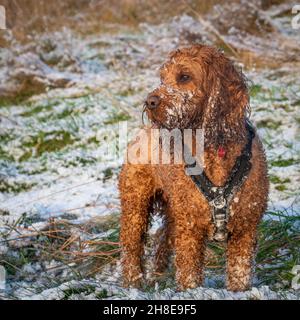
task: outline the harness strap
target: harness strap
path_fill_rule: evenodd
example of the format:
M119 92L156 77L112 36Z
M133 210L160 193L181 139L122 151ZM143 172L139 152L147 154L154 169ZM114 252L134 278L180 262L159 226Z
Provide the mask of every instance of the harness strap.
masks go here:
M228 218L230 214L229 210L229 206L234 195L241 187L246 179L250 171L252 166L250 161L252 156L252 141L255 135L255 132L253 126L247 118L246 122L247 136L247 142L241 153L237 158L230 174L224 186L219 187L214 185L203 170L200 175L193 175L190 177L207 200L211 208L212 216L212 220L216 228L214 236L214 240L219 241L225 241L227 238L227 226Z

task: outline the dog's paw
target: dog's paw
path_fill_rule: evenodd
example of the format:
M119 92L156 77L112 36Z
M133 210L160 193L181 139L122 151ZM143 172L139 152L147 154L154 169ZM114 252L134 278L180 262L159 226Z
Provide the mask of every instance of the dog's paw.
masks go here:
M136 274L130 273L126 275L123 275L123 287L128 288L141 288L142 284L143 274L141 273Z

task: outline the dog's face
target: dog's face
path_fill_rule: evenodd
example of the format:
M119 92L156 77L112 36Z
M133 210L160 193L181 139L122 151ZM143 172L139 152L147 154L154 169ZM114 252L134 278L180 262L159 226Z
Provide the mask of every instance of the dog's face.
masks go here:
M160 68L161 85L148 95L145 104L147 114L149 119L159 127L168 129L179 128L179 129L200 127L205 121L205 117L209 121L219 121L230 114L234 117L239 115L242 116L248 103L248 95L246 86L241 73L237 72L230 60L221 53L212 47L200 45L195 45L191 47L178 50L171 53L167 62ZM210 119L206 117L208 113L210 113ZM212 120L212 112L215 116Z
M164 127L169 129L178 128L187 128L193 125L193 121L198 120L202 113L205 101L206 95L202 84L205 72L201 64L198 59L194 59L192 55L186 50L182 50L170 54L170 59L160 68L161 85L148 95L146 102L147 109L147 114L151 121L160 127Z

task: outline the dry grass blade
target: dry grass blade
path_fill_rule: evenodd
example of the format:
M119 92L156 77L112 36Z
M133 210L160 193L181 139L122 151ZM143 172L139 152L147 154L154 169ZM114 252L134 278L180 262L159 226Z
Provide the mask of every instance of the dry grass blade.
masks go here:
M71 251L63 251L63 253L64 253L77 256L86 257L91 257L106 256L110 256L120 252L121 249L119 248L117 249L115 249L107 251L97 251L89 252Z

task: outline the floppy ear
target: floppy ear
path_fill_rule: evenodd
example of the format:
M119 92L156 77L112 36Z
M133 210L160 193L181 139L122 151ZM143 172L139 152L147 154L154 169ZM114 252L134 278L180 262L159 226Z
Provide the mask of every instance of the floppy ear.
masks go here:
M206 54L205 65L207 81L206 82L208 87L206 89L208 93L207 107L205 111L203 127L206 129L207 141L219 145L223 144L230 141L234 141L243 140L245 136L245 121L247 113L249 110L249 98L246 80L243 74L236 69L231 61L220 52L215 49L210 47L210 52Z

